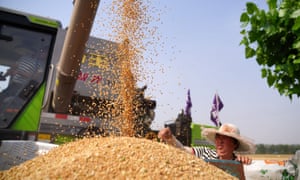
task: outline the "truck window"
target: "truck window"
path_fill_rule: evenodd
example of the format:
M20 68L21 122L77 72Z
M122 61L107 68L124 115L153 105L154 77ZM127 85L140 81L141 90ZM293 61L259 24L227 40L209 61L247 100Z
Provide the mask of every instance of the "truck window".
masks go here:
M13 121L17 114L21 112L24 105L29 101L40 86L45 77L46 68L49 50L51 44L52 36L49 34L20 27L1 23L0 26L0 95L0 127L5 128Z

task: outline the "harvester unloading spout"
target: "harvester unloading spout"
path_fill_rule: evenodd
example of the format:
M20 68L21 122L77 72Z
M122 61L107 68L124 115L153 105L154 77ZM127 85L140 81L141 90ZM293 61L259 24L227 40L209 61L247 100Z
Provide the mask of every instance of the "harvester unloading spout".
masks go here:
M54 111L60 113L65 113L68 111L68 107L71 101L72 95L73 90L80 70L81 61L84 53L85 45L89 37L90 33L94 20L100 0L76 0L74 4L74 8L71 19L66 36L58 66L57 67L56 83L53 97L52 106Z

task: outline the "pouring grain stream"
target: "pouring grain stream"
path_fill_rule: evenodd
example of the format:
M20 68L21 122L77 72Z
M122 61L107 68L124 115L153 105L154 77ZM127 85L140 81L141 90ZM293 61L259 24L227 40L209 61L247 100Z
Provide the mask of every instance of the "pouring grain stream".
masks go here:
M119 103L123 105L123 111L119 121L119 127L121 130L122 135L129 136L134 136L134 124L135 124L134 120L136 115L132 112L137 105L134 101L136 80L137 72L139 63L137 62L142 61L141 54L142 42L145 37L143 32L145 20L147 16L143 10L147 6L144 6L143 1L131 0L126 0L120 1L114 0L113 2L114 6L113 10L117 16L115 20L113 21L116 25L116 31L117 33L115 39L121 42L119 46L118 51L119 64L121 72L120 82L119 91L120 89Z
M121 118L120 128L123 135L132 137L135 134L134 129L134 115L133 110L134 102L133 100L135 92L135 80L130 67L131 67L130 60L131 59L130 52L128 47L129 43L126 39L119 47L119 51L120 55L119 57L121 65L121 84L120 88L121 104L123 104L124 108L124 109L120 118Z

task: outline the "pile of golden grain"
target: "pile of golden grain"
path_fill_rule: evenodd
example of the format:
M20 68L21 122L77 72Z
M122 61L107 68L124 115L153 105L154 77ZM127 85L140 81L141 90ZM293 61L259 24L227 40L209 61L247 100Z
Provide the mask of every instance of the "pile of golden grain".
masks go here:
M88 138L62 145L52 150L48 153L35 158L17 166L13 167L8 170L0 172L0 179L90 179L236 179L221 170L193 156L165 144L148 140L129 137L106 137L104 138Z

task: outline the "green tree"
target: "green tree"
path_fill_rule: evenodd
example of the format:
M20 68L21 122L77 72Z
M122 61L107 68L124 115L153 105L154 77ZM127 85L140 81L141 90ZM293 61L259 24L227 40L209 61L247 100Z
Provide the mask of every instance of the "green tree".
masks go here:
M247 2L245 11L241 14L240 19L242 29L241 33L243 37L240 44L245 46L245 58L256 58L257 63L261 66L261 72L262 78L266 78L269 87L275 87L281 95L287 96L292 99L293 95L300 96L300 1L292 0L284 0L280 1L274 0L267 0L268 10L259 9L255 3Z
M256 153L259 154L265 154L266 153L266 149L264 144L257 144L256 147L257 148Z

